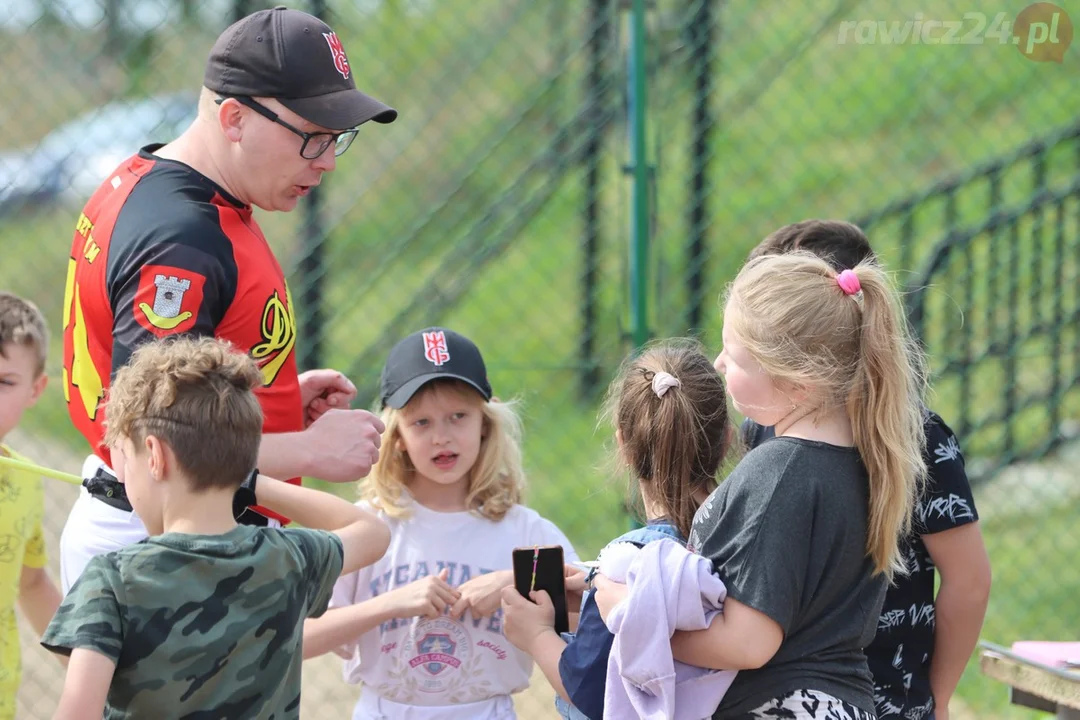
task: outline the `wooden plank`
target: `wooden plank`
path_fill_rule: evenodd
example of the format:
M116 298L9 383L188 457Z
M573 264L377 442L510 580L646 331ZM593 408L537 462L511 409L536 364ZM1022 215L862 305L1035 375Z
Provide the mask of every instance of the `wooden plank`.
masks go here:
M980 659L980 666L984 674L1016 689L1039 697L1063 707L1080 710L1080 673L1043 665L1015 655L1003 648L983 643L984 650Z

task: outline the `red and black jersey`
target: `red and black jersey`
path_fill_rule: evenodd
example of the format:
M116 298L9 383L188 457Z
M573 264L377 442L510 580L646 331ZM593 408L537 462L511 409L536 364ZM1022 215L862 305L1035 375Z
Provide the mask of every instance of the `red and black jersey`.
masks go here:
M303 430L303 411L294 349L296 332L292 300L282 270L248 206L239 202L218 185L186 165L152 155L161 145L150 145L120 165L91 197L77 223L69 264L64 306L63 386L71 418L98 456L110 464L109 450L102 446L105 388L140 342L180 333L220 337L249 353L261 367L264 385L255 391L263 410L266 434Z

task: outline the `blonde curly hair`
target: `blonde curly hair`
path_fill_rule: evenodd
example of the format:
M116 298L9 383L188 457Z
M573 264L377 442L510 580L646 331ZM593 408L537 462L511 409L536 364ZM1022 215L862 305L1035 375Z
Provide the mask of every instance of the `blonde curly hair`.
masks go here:
M218 339L175 336L142 344L132 355L128 364L119 370L108 392L104 443L111 447L127 437L139 448L147 436L156 436L170 447L195 490L238 486L255 466L261 439L263 415L253 391L263 379L254 361L229 343Z

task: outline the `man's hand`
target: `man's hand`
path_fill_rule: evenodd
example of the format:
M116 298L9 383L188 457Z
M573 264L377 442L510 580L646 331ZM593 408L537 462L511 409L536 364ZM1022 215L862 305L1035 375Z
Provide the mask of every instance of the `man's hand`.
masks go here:
M330 409L313 422L304 432L311 459L309 475L330 482L352 482L366 476L378 459L384 425L378 417L364 410L346 410Z
M595 597L598 609L602 618L606 623L611 610L629 594L626 584L614 582L602 574L597 574L593 582L595 590Z
M447 607L453 605L460 597L460 593L447 583L449 568L443 568L437 575L425 577L389 592L382 596L393 617L404 618L422 616L433 619L440 617Z
M302 406L305 414L305 428L331 409L347 409L357 394L356 386L343 374L335 370L325 369L306 371L299 376Z
M451 607L450 616L457 620L466 610L470 610L474 618L486 617L495 613L500 607L502 590L513 583L513 572L508 570L489 572L473 578L457 587L462 597Z
M530 595L535 603L525 598L513 587L507 587L502 590L503 630L505 637L516 647L531 654L531 650L537 639L547 633L554 633L555 609L548 593L543 590L532 591Z

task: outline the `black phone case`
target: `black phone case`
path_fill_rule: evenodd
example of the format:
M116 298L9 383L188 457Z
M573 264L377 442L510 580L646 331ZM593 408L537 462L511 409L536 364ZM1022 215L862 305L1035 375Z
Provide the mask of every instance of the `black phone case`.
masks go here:
M559 633L569 632L569 620L565 589L565 580L563 550L561 546L540 546L537 562L535 589L544 590L549 594L555 609L555 630ZM517 548L513 552L513 568L515 589L523 596L529 599L530 585L532 580L534 548Z

